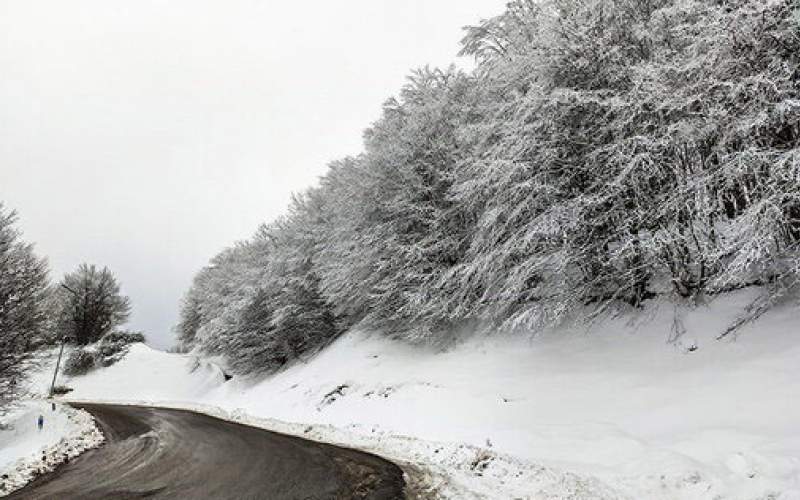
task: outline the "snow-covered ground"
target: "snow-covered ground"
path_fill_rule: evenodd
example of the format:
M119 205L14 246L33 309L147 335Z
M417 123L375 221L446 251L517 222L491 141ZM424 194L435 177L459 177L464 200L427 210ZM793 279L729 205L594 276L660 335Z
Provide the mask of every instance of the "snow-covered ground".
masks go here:
M731 293L709 305L680 313L687 331L679 341L667 344L676 312L670 304L651 305L647 312L604 321L592 327L565 327L524 338L473 336L445 351L407 345L362 332L350 332L312 360L268 378L226 381L219 368L185 355L165 354L137 344L118 365L65 382L74 389L71 399L143 402L187 407L283 431L372 450L403 463L420 486L453 498L800 499L800 347L797 324L800 312L796 304L779 307L744 328L736 336L719 341L713 338L732 322L757 291Z
M92 418L88 413L57 403L54 410L49 402L41 400L29 400L24 402L11 413L3 418L0 430L0 496L7 494L21 487L37 475L51 470L56 466L88 449L99 445L103 439ZM44 417L42 430L37 427L37 421L40 415Z

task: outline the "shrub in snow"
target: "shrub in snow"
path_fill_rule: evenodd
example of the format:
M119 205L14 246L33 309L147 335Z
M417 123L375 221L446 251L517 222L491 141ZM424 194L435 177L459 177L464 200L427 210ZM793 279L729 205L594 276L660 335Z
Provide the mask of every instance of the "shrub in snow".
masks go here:
M72 376L85 374L97 367L97 357L95 352L79 348L72 351L68 356L64 364L64 374Z
M121 331L115 331L107 334L98 342L93 345L75 349L67 358L64 368L64 373L72 376L85 374L97 367L105 367L110 366L122 359L128 351L128 346L133 343L142 342L146 339L141 332Z
M144 342L145 338L141 332L121 331L114 331L104 336L96 346L96 357L97 363L104 367L112 365L124 357L128 350L128 346L133 343Z
M95 356L96 362L101 366L110 366L125 357L128 352L128 344L124 342L108 342L102 341L97 344L97 350Z
M145 338L141 332L115 331L104 336L100 341L93 345L77 349L70 354L65 365L65 373L69 375L79 375L84 374L96 367L105 367L110 366L122 359L128 351L128 346L133 343L143 342Z
M117 331L113 331L105 335L101 340L101 344L117 344L126 345L134 343L144 342L145 338L144 334L140 332L123 330L119 330Z
M95 356L95 362L97 366L107 367L112 365L124 357L126 352L125 345L115 344L98 344Z

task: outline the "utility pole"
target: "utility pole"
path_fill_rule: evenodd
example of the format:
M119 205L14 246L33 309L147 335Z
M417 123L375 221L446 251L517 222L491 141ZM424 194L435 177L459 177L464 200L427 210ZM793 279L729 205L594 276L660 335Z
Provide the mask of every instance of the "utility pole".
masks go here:
M62 340L59 352L49 393L49 396L52 397L61 359L63 354L64 347L67 339L67 334L63 333L61 341ZM68 291L78 298L78 294L73 290L64 284L62 283L60 286Z

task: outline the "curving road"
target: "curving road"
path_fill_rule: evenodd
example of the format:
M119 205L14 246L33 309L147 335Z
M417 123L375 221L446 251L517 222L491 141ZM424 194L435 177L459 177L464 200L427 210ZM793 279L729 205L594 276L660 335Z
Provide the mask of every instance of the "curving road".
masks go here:
M121 499L142 498L165 499L371 499L378 500L403 498L404 483L401 470L394 464L370 454L275 433L187 411L144 407L86 404L77 406L93 414L108 441L100 447L86 452L74 460L39 478L6 498L17 499Z

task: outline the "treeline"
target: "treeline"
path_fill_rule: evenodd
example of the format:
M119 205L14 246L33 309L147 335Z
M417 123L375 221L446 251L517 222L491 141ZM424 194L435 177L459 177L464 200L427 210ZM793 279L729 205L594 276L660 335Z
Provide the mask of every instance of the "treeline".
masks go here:
M37 255L32 244L24 240L17 224L17 214L0 203L0 416L23 391L26 378L41 359L37 351L64 341L83 346L105 338L117 344L122 340L130 340L131 334L118 331L118 327L127 321L130 310L129 299L120 293L120 286L110 270L83 263L76 271L66 274L59 284L50 283L48 263L45 259ZM144 338L139 334L135 339L140 342Z
M800 9L789 0L545 0L515 0L502 14L466 30L462 53L476 58L475 71L424 69L414 72L398 97L385 102L382 117L365 132L363 154L334 162L318 186L295 198L287 215L214 258L196 277L184 301L178 332L183 346L225 356L236 372L272 370L324 345L337 334L359 323L411 341L439 341L465 326L479 324L514 331L557 321L578 307L596 314L621 305L636 307L660 293L691 299L753 284L762 284L772 297L793 286L800 272Z

